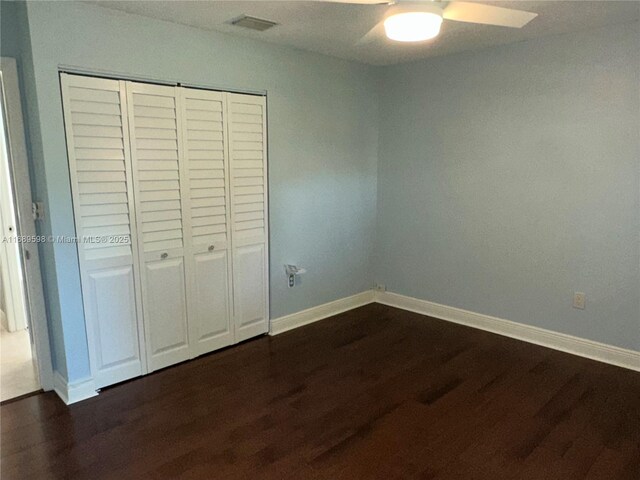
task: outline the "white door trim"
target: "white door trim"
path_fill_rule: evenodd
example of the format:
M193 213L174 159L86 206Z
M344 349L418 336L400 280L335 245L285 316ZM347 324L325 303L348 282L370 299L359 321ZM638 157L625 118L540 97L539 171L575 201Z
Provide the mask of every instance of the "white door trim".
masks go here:
M16 60L8 57L0 57L0 67L5 111L10 155L8 159L16 193L15 200L18 236L36 237L36 230L32 212L32 201L25 134ZM37 363L40 383L42 390L52 390L54 385L51 354L38 249L36 244L19 244L24 270L24 274L27 309L27 320L31 328L32 345Z

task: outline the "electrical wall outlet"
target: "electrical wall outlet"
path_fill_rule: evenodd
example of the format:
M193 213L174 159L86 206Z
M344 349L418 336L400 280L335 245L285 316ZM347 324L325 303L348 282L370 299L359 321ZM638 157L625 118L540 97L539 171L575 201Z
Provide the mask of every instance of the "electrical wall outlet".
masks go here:
M296 284L296 278L300 279L300 276L306 273L306 269L292 264L284 264L285 272L287 276L287 282L289 288L293 288Z
M386 285L382 284L376 284L375 286L375 290L379 292L385 292L386 290Z
M585 308L586 297L585 293L580 292L576 292L574 293L573 302L573 306L574 308L584 310Z

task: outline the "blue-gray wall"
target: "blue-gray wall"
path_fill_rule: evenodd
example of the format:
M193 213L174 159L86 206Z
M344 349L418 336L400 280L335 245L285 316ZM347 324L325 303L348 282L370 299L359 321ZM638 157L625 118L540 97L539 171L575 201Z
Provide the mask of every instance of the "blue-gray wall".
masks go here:
M274 318L370 289L373 281L372 257L376 215L377 109L374 68L326 57L109 10L92 5L63 2L27 3L38 109L28 119L38 130L42 149L34 148L35 176L47 184L38 183L38 194L46 198L48 222L53 235L74 235L74 228L58 73L59 65L161 79L175 79L183 82L268 92L271 262L271 317ZM45 254L51 265L45 280L50 300L50 319L54 351L65 350L68 381L78 381L90 375L76 248L72 245L56 244ZM283 265L295 262L309 269L301 285L288 290Z
M19 22L17 21L19 4L15 2L0 2L0 50L1 56L4 56L16 58L20 57L20 49L18 35Z
M586 32L552 37L382 69L381 84L376 280L390 291L640 351L640 31L638 22ZM571 308L574 291L586 292L587 303L584 312Z
M3 38L18 35L17 47L10 40L1 50L21 56L35 197L47 203L47 214L39 233L73 236L74 230L58 76L60 65L120 74L268 92L270 155L271 313L274 318L370 289L374 279L395 292L629 348L640 349L640 185L638 24L548 38L394 67L375 68L77 3L43 2L7 8L2 1ZM90 375L75 246L44 244L41 251L55 369L72 383ZM297 261L310 270L300 286L287 290L282 264ZM573 291L587 292L587 310L571 309ZM18 28L11 27L6 10L17 19Z

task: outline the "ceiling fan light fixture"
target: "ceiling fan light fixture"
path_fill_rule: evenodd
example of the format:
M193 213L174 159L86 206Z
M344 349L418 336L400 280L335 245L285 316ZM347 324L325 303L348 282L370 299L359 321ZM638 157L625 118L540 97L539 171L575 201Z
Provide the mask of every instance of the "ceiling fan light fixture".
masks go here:
M418 42L428 40L436 37L439 33L443 19L440 13L424 12L408 12L398 13L390 16L385 19L384 24L386 35L389 39L401 42Z

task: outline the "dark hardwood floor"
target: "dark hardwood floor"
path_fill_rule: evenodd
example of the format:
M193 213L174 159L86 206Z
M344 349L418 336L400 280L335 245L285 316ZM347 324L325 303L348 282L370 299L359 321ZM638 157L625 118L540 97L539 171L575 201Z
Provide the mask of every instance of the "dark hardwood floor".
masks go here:
M346 479L433 479L640 480L640 374L469 328L374 304L271 338L265 337L105 390L98 397L67 407L51 392L1 406L1 480L38 478L129 479Z

